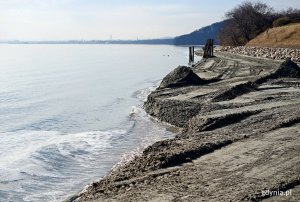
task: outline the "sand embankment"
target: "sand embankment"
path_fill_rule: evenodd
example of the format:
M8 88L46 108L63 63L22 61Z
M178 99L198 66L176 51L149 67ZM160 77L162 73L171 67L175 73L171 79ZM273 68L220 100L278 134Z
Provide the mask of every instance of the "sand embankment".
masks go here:
M145 110L151 115L163 121L173 124L181 129L174 139L157 142L149 147L132 161L107 175L102 180L94 183L76 197L77 201L239 201L256 201L260 200L273 201L299 201L300 196L300 70L296 63L279 61L241 56L228 53L217 53L217 57L203 60L191 70L203 80L196 79L189 69L177 70L172 72L175 76L169 75L161 87L150 94L145 105ZM269 197L263 194L267 190L292 190L292 196ZM188 83L188 76L200 83ZM182 85L168 85L168 82L175 82ZM186 78L175 77L180 74Z
M300 48L300 23L294 23L296 24L291 24L284 26L272 28L267 30L252 40L247 43L246 46L253 47L253 46L260 47L287 47Z

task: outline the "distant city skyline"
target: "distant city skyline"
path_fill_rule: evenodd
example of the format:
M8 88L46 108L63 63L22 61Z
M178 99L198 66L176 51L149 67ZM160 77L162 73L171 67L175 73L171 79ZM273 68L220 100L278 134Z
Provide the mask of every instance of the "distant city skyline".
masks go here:
M127 0L111 0L109 1L99 0L0 0L0 41L9 40L97 40L123 39L126 40L149 39L165 37L173 37L179 35L188 33L207 25L223 20L225 12L243 2L243 0L229 0L231 1L217 0L206 1L202 0L153 0L149 1ZM262 0L266 3L278 10L289 8L300 8L300 0Z

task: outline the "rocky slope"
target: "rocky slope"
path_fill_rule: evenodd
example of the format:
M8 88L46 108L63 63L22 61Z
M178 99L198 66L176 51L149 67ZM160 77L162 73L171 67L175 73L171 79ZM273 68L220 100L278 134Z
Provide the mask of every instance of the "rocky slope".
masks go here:
M248 47L244 46L232 47L228 46L226 47L222 47L218 49L218 51L225 52L229 52L231 53L245 55L253 57L257 57L268 58L278 60L284 60L289 58L293 61L296 62L300 62L300 49L296 48L279 48L259 47Z
M160 88L150 94L145 105L145 110L152 116L176 126L181 129L174 139L166 140L158 142L145 149L143 153L127 164L122 166L115 170L98 182L93 183L83 192L69 201L258 201L262 200L271 201L299 201L300 179L300 71L299 66L291 61L278 61L240 56L229 53L218 53L217 57L205 60L196 65L192 70L180 67L171 73L164 79ZM271 191L291 191L292 195L271 197L265 194L267 190ZM196 78L207 81L198 83L190 82ZM184 85L172 85L172 83L182 83L180 77L184 78Z

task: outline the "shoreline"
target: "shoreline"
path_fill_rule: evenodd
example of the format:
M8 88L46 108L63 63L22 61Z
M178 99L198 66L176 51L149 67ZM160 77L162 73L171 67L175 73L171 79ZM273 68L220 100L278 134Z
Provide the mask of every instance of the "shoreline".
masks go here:
M204 84L193 85L187 80L179 86L159 88L150 94L144 106L147 113L160 120L179 127L181 131L174 138L157 142L145 149L141 156L137 156L130 162L111 172L99 181L92 184L83 192L65 201L119 201L123 200L132 201L170 201L174 200L189 201L197 199L208 200L262 200L261 192L267 189L272 190L299 190L300 180L300 158L296 156L300 151L300 135L297 131L300 127L300 110L300 92L299 85L300 71L290 62L283 63L275 60L246 57L229 53L223 53L217 52L217 57L204 60L196 65L188 75L195 74L201 78ZM263 161L269 156L274 156L267 161ZM299 199L297 193L293 196Z

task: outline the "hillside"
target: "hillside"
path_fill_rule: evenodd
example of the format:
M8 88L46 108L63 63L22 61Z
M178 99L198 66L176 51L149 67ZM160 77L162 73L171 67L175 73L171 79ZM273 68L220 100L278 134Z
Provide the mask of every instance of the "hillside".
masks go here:
M299 48L300 46L300 23L295 23L297 24L292 24L280 27L273 28L269 29L261 34L259 35L255 38L247 43L246 46L270 47L290 47Z
M207 39L211 38L216 40L216 44L218 44L217 36L220 30L221 29L222 29L225 23L224 21L221 21L208 26L204 27L189 34L179 36L175 37L174 42L175 45L203 45L206 43Z

